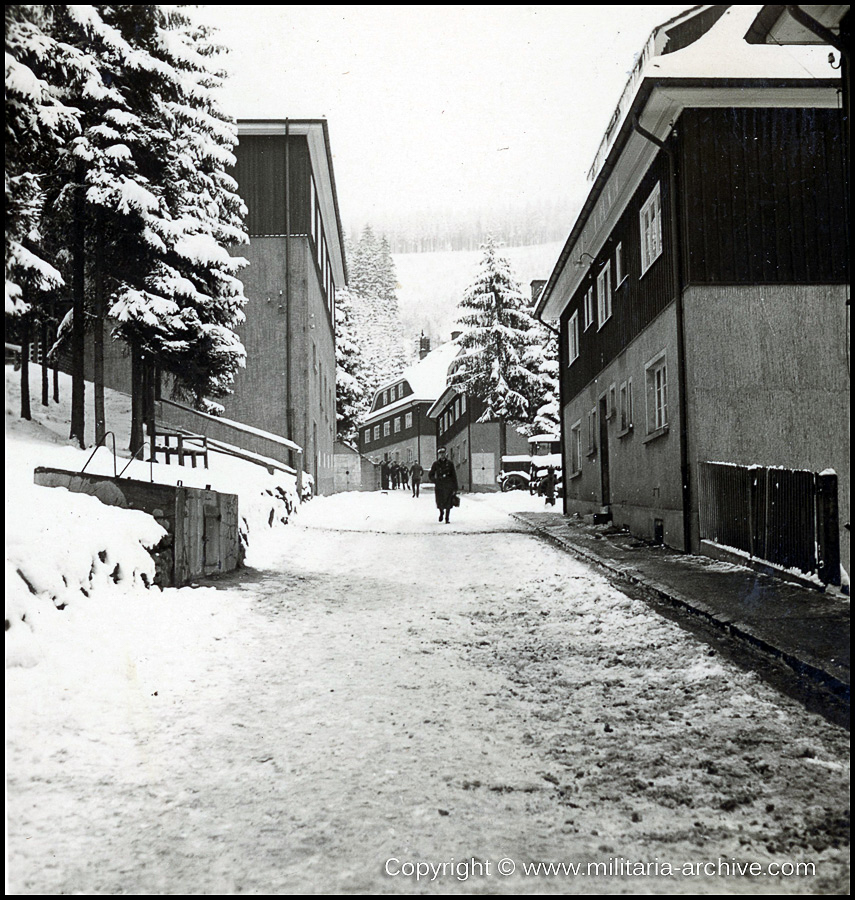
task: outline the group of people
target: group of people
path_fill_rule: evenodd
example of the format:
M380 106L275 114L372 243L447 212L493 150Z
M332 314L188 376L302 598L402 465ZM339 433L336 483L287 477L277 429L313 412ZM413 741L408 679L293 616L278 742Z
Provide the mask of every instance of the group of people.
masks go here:
M437 458L431 467L427 477L434 485L436 505L439 511L439 522L450 522L450 511L453 506L459 505L457 476L454 464L447 458L445 448L438 448ZM421 481L425 474L425 470L418 461L413 462L411 467L393 460L385 460L380 464L382 490L393 490L411 488L413 497L419 497Z
M383 490L412 489L412 495L417 498L420 493L420 485L425 471L418 461L414 462L410 467L396 461L384 460L381 464L381 484Z
M434 485L435 500L439 515L439 522L449 523L451 509L460 503L458 493L459 489L455 466L448 457L444 446L437 449L437 456L427 476ZM411 467L392 461L384 460L381 466L382 488L386 490L412 487L413 498L419 496L421 482L425 471L418 461L414 462ZM558 481L558 477L554 466L550 466L538 485L538 493L545 497L546 504L554 507Z

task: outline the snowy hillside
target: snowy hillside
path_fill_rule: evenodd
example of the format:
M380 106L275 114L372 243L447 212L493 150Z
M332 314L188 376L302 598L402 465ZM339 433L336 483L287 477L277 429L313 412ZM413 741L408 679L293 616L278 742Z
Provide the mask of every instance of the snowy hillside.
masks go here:
M482 250L401 254L393 255L398 283L398 300L405 331L408 336L416 337L422 330L434 340L434 346L439 339L447 340L456 327L457 307L464 292L476 275L482 255ZM513 247L501 247L500 252L509 259L524 293L528 294L531 280L548 278L559 256L563 241L535 246Z

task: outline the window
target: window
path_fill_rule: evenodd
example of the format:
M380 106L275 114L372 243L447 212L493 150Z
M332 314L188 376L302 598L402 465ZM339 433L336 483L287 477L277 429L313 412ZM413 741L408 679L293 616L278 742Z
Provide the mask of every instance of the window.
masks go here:
M615 254L615 286L619 287L627 276L624 257L623 247L621 241L616 245Z
M389 436L391 430L390 425L390 421L383 422L383 431L384 437Z
M584 314L583 325L585 331L592 325L594 317L594 289L592 285L585 294L584 303Z
M364 434L364 442L367 444L371 442L371 428L366 428Z
M380 434L380 427L381 426L378 425L374 426L374 439L375 441L379 440Z
M632 380L630 379L626 382L622 383L620 387L619 398L620 407L619 412L620 416L619 421L621 432L625 432L632 428Z
M581 419L571 427L570 434L570 465L572 473L577 473L581 471L582 450L581 423Z
M569 364L571 364L579 357L579 332L578 311L575 311L567 322L567 336L568 356Z
M597 424L597 413L596 408L592 408L588 415L588 454L593 454L596 450L596 440L597 436L596 432Z
M662 253L662 234L660 188L658 182L647 200L643 205L640 211L641 274L643 275L653 263Z
M665 352L655 358L646 366L647 396L647 430L649 434L668 427L667 369Z
M455 420L459 419L461 414L460 399L458 398L455 402Z
M396 433L400 432L401 428L401 417L399 416L394 418L394 432Z
M611 265L608 261L599 274L597 281L598 315L598 327L602 327L612 314L612 297L611 274Z
M613 419L617 412L616 399L616 388L615 383L609 386L608 395L608 410L607 414L609 419Z
M388 404L388 391L384 391L382 395L382 401L381 405L384 406Z
M405 421L404 428L411 428L413 423L413 415L411 411L405 415Z
M462 393L461 398L461 413L465 413L466 411L466 395Z
M407 461L408 463L412 463L414 458L413 448L408 448L407 451Z

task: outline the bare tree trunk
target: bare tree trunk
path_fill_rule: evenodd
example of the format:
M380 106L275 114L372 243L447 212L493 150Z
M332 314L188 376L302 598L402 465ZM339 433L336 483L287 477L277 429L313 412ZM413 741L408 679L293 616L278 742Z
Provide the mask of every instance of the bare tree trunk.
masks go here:
M31 420L30 389L29 374L30 338L31 326L30 313L26 312L21 318L21 371L20 384L21 396L20 415L22 419ZM25 285L22 294L22 299L26 305L28 301L28 291Z
M58 404L60 398L59 391L59 372L57 360L55 356L52 369L53 379L53 401ZM51 316L53 325L54 343L58 336L58 325L57 304L55 299L52 299L50 304Z
M136 344L131 344L131 417L130 450L132 454L136 454L144 444L143 428L144 408L145 402L144 397L143 370L144 362L142 354Z
M47 357L48 347L48 329L46 319L43 314L40 324L39 331L39 343L41 355L41 401L43 406L49 406L49 369Z
M71 340L71 363L72 385L70 438L77 440L81 448L85 447L85 250L83 178L83 165L78 163L76 175L78 184L75 190L74 209L72 259L72 290L73 316Z
M105 399L104 392L104 337L105 309L106 304L104 292L104 254L103 249L104 239L101 220L99 216L94 237L95 243L94 274L94 321L93 360L93 381L96 446L105 439L106 431Z

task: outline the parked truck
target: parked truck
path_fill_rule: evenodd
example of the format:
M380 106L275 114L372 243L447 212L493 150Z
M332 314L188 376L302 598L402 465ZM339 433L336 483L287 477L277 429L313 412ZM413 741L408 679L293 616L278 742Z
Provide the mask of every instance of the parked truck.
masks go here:
M528 490L533 494L539 493L542 482L550 467L554 467L558 480L556 495L560 496L563 489L560 438L550 434L538 434L528 438L529 454L503 455L501 471L496 478L503 492L514 490Z

